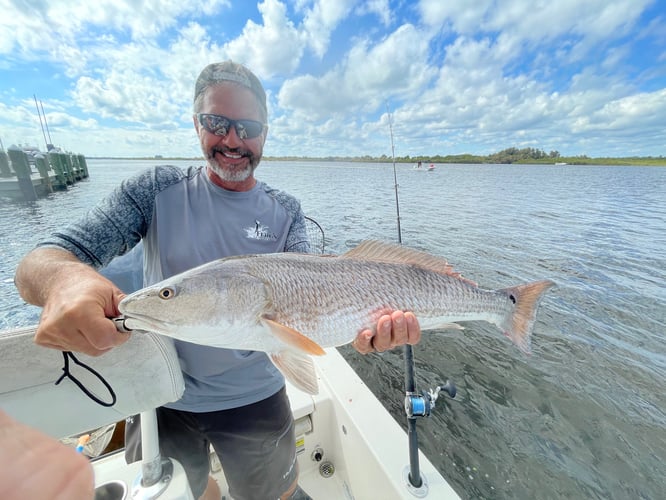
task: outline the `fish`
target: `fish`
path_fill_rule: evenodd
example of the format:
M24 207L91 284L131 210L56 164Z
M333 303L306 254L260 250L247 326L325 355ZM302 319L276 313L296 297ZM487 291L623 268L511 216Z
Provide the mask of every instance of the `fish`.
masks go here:
M369 329L374 332L379 318L396 310L411 311L417 316L422 331L460 326L458 322L485 321L497 326L522 352L529 353L532 333L540 300L554 282L543 280L497 290L482 289L453 269L446 259L423 251L376 240L369 240L340 255L318 255L294 253L255 254L229 257L209 262L127 295L118 305L127 328L152 332L180 340L208 346L265 352L276 366L293 385L310 394L318 394L317 378L312 357L325 354L325 348L351 343L362 330Z

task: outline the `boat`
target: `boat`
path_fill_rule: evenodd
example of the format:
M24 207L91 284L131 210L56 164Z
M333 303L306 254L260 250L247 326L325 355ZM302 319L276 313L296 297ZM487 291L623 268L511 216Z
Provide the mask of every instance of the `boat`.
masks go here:
M34 96L39 119L46 146L46 154L37 147L29 144L19 145L11 145L6 152L0 139L0 197L32 202L41 197L49 195L55 190L66 190L68 186L89 176L86 158L80 154L67 153L52 143L45 114Z
M169 338L147 332L135 332L128 341L99 357L59 352L38 346L33 342L36 326L0 331L0 407L13 418L73 446L79 445L91 459L95 475L96 498L119 500L132 498L178 500L193 499L183 468L175 459L160 456L155 408L179 399L185 387L175 347ZM294 418L300 486L316 500L355 500L459 499L458 495L431 462L417 447L416 418L430 414L441 388L418 396L413 381L404 396L409 432L404 431L335 348L328 348L325 355L314 359L319 387L318 395L310 395L287 383L287 390ZM107 451L107 444L114 426L128 417L141 414L142 461L127 465L122 447ZM140 244L130 252L116 260L104 271L124 286L140 286L137 276L143 261ZM320 254L324 248L324 232L316 221L306 218L309 237ZM225 477L215 454L211 449L211 471L225 498L230 498ZM405 357L411 361L411 346L406 346ZM82 437L97 436L83 445Z
M12 417L57 438L75 442L78 438L140 412L142 421L143 461L127 465L122 448L93 458L96 492L100 498L115 499L136 498L193 499L184 471L177 461L159 455L157 447L157 429L154 408L179 398L184 387L175 349L169 339L152 333L133 334L129 341L103 356L97 358L79 354L69 362L55 351L37 346L33 342L35 326L0 332L0 407ZM288 384L287 388L296 425L296 443L301 487L315 499L399 499L430 498L439 500L460 498L424 454L418 451L421 484L418 488L411 484L408 436L334 347L315 360L320 392L313 397ZM227 484L215 455L211 452L211 470L223 493L228 498ZM78 380L100 400L96 403L80 390L74 380Z
M419 162L413 166L413 170L422 171L434 171L435 169L435 165L431 163L427 167L423 167L422 163L420 162Z
M23 145L19 148L26 154L29 164L34 167L37 155L43 154L38 147L29 145Z

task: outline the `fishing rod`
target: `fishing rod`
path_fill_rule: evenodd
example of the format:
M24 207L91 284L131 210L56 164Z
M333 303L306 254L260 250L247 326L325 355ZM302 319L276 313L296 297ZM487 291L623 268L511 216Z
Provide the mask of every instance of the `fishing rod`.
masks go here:
M405 408L408 424L409 458L409 467L405 469L404 474L408 487L414 496L422 498L428 495L428 486L426 477L421 475L419 461L419 449L417 429L416 425L417 417L425 417L429 416L441 391L446 392L451 398L455 397L456 391L455 385L447 380L446 384L439 386L434 390L423 391L419 394L416 389L416 382L414 373L413 350L411 345L405 343L404 350L405 384ZM394 140L392 128L392 119L387 101L386 106L390 133L395 196L397 221L398 242L402 244L397 175L395 156Z
M398 188L395 155L394 141L392 129L392 120L388 105L388 101L386 104L389 126L391 143L392 161L394 180L395 200L396 204L397 224L398 242L402 245L401 228L401 224L399 204Z

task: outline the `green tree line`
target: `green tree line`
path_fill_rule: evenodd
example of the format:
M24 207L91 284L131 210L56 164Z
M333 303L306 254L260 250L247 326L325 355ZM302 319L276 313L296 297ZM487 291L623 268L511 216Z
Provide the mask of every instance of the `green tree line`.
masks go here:
M456 155L435 155L401 156L394 158L397 163L416 163L420 162L425 165L430 163L483 164L555 164L560 163L584 165L666 165L666 157L662 156L656 157L632 157L612 158L606 157L592 158L585 155L564 157L556 150L548 152L535 148L521 148L511 147L501 151L487 155L460 154ZM316 157L304 157L298 156L276 157L265 156L266 160L298 161L351 161L373 163L392 163L393 158L384 154L378 157L368 155L352 157L336 156Z
M395 158L396 163L408 163L415 164L419 162L425 165L432 163L442 164L446 163L465 164L552 164L597 165L633 165L666 166L666 156L655 157L651 156L643 157L634 156L628 157L599 157L593 158L586 155L570 156L563 156L557 151L546 152L536 148L521 148L511 147L501 151L487 155L460 154L454 155L436 155L400 156ZM382 163L391 163L393 158L385 154L378 157L368 155L358 156L334 156L318 157L296 156L264 156L265 160L297 161L316 161ZM204 160L200 157L194 158L185 158L177 157L169 158L158 155L152 157L134 158L136 159L181 160Z

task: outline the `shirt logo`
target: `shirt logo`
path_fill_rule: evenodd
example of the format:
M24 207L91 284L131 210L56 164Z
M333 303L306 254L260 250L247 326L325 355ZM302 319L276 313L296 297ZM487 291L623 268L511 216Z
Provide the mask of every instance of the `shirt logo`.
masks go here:
M262 224L259 220L255 220L254 226L250 226L245 228L246 236L248 239L252 239L268 241L275 241L278 239L276 234L271 231L269 227Z

